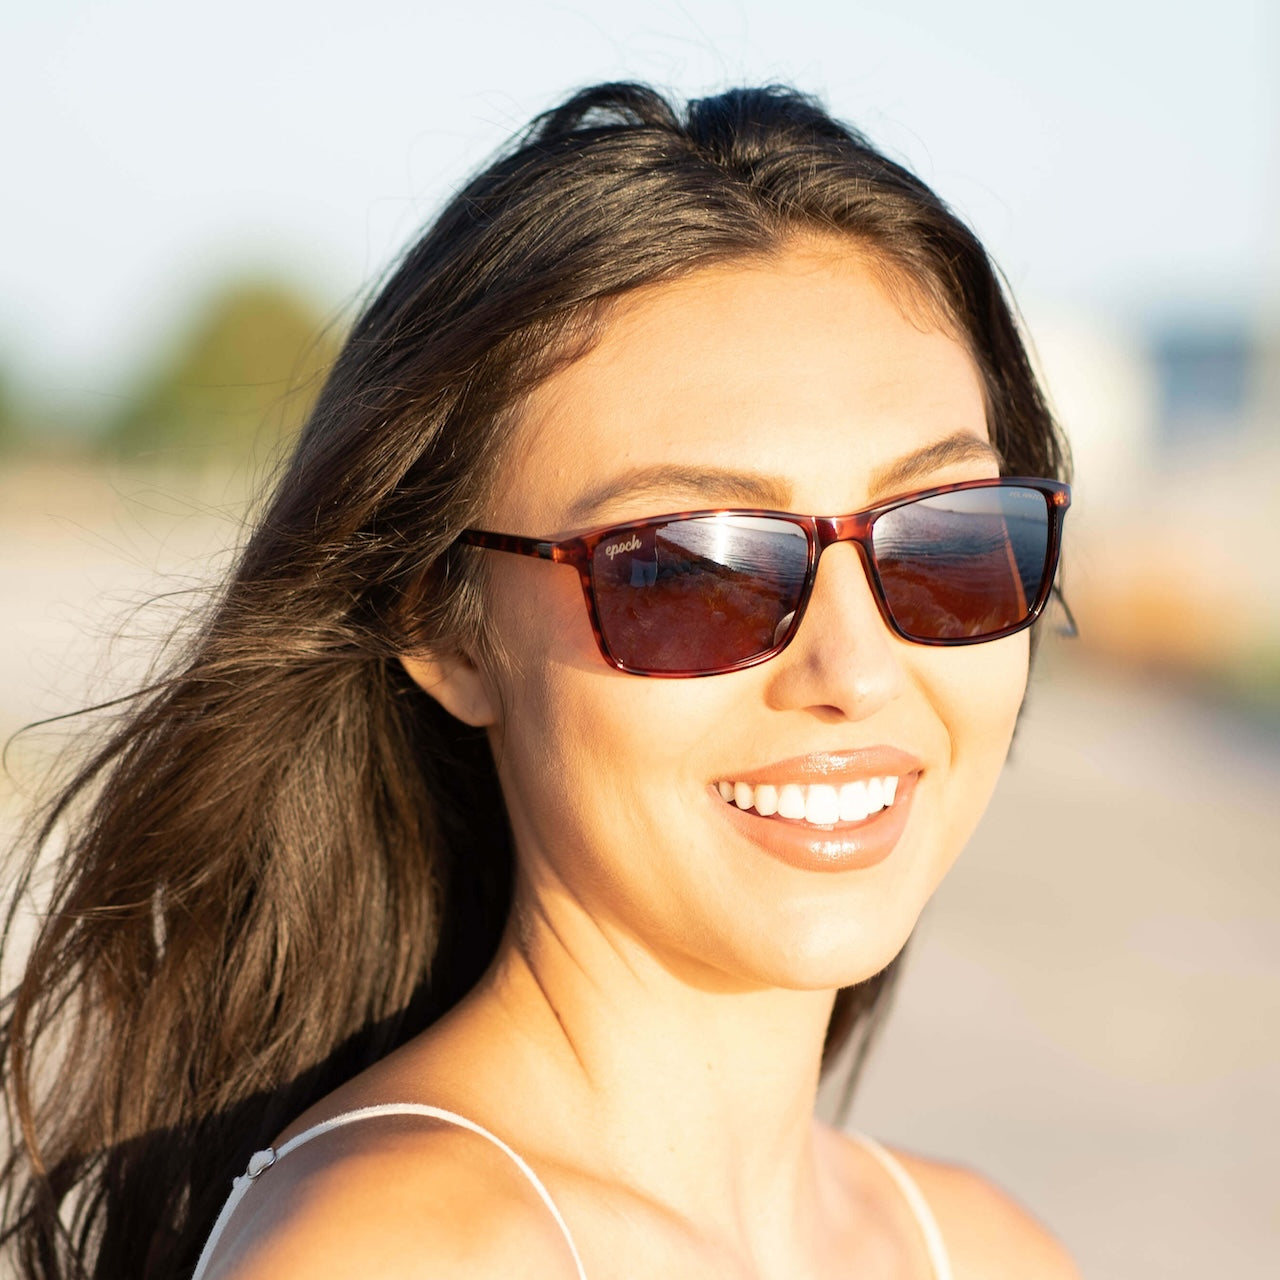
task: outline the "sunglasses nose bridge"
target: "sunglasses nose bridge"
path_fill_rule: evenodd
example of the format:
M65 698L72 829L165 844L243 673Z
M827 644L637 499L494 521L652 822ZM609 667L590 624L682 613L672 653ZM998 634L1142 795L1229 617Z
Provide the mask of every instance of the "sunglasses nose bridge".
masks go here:
M801 637L791 661L779 668L775 695L785 703L788 699L836 709L846 716L860 718L869 716L901 691L906 671L893 645L890 630L881 625L884 611L869 555L869 520L854 516L811 518L815 551L804 604L804 624L798 616L790 638ZM854 544L828 564L824 575L818 572L822 552L838 543Z
M852 543L868 590L878 612L890 630L897 630L888 612L888 607L879 578L879 570L876 564L871 536L873 521L869 513L856 513L850 515L812 518L816 545L809 584L811 592L815 585L820 557L827 548L838 543Z
M870 519L861 513L846 516L814 517L814 528L817 547L815 562L827 548L837 542L855 542L864 561L869 558L870 546Z
M839 543L853 543L855 552L878 607L880 603L875 570L872 563L872 550L870 538L871 520L861 513L846 516L814 517L813 524L816 547L813 558L809 583L811 591L815 583L822 553L830 547Z

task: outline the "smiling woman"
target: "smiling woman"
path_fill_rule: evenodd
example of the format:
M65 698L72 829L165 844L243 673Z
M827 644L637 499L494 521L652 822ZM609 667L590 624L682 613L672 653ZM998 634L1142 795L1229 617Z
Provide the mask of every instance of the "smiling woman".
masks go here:
M54 903L4 1023L5 1087L23 1139L7 1166L7 1234L23 1274L252 1279L269 1276L985 1277L1074 1275L1057 1244L980 1177L840 1134L813 1119L818 1078L852 1036L867 1037L906 939L990 798L1022 703L1035 624L1052 588L1067 497L1062 448L985 253L929 190L803 96L779 89L735 91L676 110L641 85L590 89L546 116L446 208L356 325L266 515L193 647L53 801L31 856L70 822Z

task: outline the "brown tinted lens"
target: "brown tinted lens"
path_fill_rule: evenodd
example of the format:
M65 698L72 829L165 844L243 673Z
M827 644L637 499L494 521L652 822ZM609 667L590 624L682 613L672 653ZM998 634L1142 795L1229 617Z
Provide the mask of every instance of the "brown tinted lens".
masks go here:
M1035 488L992 486L937 495L897 507L876 519L872 533L875 561L889 611L905 636L923 640L978 639L1024 623L1040 596L1048 568L1050 519L1046 495Z
M599 543L592 556L592 582L600 628L609 653L629 669L652 673L709 672L730 667L771 649L785 635L802 593L808 562L808 538L802 526L770 517L714 516L630 527Z

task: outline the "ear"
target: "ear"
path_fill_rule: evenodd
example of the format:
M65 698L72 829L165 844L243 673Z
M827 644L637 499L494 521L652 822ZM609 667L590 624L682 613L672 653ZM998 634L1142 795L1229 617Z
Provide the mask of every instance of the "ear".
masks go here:
M498 720L496 703L482 674L466 654L458 653L440 655L428 653L401 656L401 664L414 682L454 717L473 727L489 727Z

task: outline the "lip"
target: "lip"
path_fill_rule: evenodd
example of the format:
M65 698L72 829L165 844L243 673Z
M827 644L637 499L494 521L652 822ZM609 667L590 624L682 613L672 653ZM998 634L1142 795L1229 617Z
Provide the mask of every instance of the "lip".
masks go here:
M899 842L909 818L913 797L923 766L917 758L894 748L877 747L842 753L821 753L772 764L758 771L736 774L731 780L757 785L761 783L828 781L833 784L886 775L897 775L900 780L894 803L863 820L819 827L799 821L760 816L721 799L713 784L708 791L736 831L767 854L796 869L823 872L839 872L871 868L887 859Z
M906 779L907 775L921 773L924 764L918 757L898 748L878 745L845 751L812 753L773 763L754 770L721 774L715 781L743 782L750 785L795 783L800 784L827 782L837 784L890 775Z

